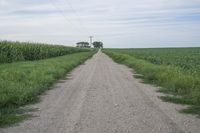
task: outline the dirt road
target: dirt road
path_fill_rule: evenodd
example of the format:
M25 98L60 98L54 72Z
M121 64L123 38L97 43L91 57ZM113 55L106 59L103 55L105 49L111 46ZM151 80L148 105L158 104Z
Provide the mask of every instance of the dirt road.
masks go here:
M140 83L139 80L133 78L131 70L125 66L114 63L110 58L101 52L98 52L93 58L89 60L83 65L77 68L68 76L69 78L59 83L51 90L41 97L42 101L40 103L30 106L39 110L33 114L37 116L9 128L0 129L0 133L178 133L185 132L198 133L200 130L200 119L198 119L194 116L182 114L178 113L177 109L183 108L183 106L162 102L157 96L162 95L154 91L157 89L150 85Z

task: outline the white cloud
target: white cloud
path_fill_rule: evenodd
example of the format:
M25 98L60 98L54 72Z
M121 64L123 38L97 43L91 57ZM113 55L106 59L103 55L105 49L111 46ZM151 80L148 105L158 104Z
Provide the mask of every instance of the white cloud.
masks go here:
M107 47L147 47L170 46L195 46L199 45L200 39L200 28L200 0L175 0L171 1L167 0L103 0L72 0L36 0L32 1L22 0L12 0L8 1L4 0L0 0L0 39L28 41L34 41L53 43L74 44L79 41L83 40L87 41L90 34L94 35L95 39L103 41Z

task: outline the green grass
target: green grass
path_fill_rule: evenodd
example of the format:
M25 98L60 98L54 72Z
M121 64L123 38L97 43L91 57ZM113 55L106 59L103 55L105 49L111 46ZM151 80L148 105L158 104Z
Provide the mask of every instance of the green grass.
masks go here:
M0 63L9 63L18 61L31 60L31 61L34 60L44 59L52 57L62 56L65 55L80 52L84 52L92 50L90 49L78 48L63 46L59 45L55 45L41 44L24 42L24 43L19 42L1 41L0 42Z
M1 108L0 111L1 115L0 113L0 127L5 127L9 125L14 124L20 121L22 121L32 116L31 115L26 113L28 112L32 112L32 109L24 109L16 107L8 107L6 108Z
M123 54L127 54L136 58L145 60L154 64L161 65L169 65L178 67L184 70L189 71L192 73L200 74L200 48L157 48L139 49L135 49L131 48L133 49L112 49L113 52L121 53Z
M178 104L191 105L193 105L194 104L192 100L185 97L175 96L162 96L160 97L163 101L170 102Z
M187 108L180 111L182 113L194 114L199 116L200 119L200 106L191 106Z
M6 125L15 123L24 119L28 116L22 112L25 111L19 108L19 107L38 100L38 95L46 90L56 82L59 78L63 77L70 71L78 65L82 63L87 59L91 57L96 51L92 51L88 52L84 52L57 57L43 60L31 61L11 63L4 64L0 65L0 126L4 126Z
M127 53L126 54L126 50L122 49L120 52L120 49L104 49L103 51L108 55L115 61L126 65L132 68L138 73L143 75L142 79L147 83L155 84L162 87L161 92L165 92L174 95L174 97L160 97L165 101L172 102L182 104L191 104L195 106L195 107L199 107L200 105L200 75L198 71L193 67L186 69L185 69L178 65L174 64L170 64L162 63L158 64L156 63L152 63L151 61L139 58L133 54L129 54L132 49L127 49ZM168 51L168 50L173 51L175 50L180 52L180 51L186 51L188 50L176 49L161 49L161 51ZM150 53L155 54L152 52L155 50L150 49L150 52L148 51L149 49L143 49L142 48L141 53L142 54L144 50L146 53ZM181 54L177 54L176 56L180 56L181 57L176 57L178 63L178 58L180 58L180 63L182 58L184 54L184 52ZM167 53L166 55L161 52L159 52L161 57L162 56L167 56ZM199 64L199 61L193 63L195 67L195 65ZM150 54L146 54L146 56L151 56ZM197 111L195 110L199 108L195 108L194 112L196 112ZM185 55L189 56L189 52ZM192 112L192 108L191 107L190 112ZM157 55L159 59L159 54L157 54ZM170 52L169 51L169 56L170 56ZM156 49L156 51L158 50L160 49ZM173 53L174 57L175 53ZM191 55L193 54L195 53L191 53ZM199 58L199 55L198 57L195 58ZM162 59L165 60L165 58Z

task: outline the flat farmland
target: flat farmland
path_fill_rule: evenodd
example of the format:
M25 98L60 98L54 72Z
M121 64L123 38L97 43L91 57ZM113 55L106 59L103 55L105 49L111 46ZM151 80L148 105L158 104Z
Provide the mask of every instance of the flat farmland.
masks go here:
M144 49L140 48L138 49L112 49L113 52L119 52L117 53L127 54L136 57L136 58L145 60L154 64L163 65L169 65L179 67L183 69L184 70L189 71L195 74L200 74L200 48L154 48Z
M199 108L200 102L200 48L143 48L145 49L139 48L141 49L105 49L104 52L108 55L115 61L119 63L125 64L133 69L136 73L143 74L139 77L144 79L144 82L149 83L156 85L160 87L160 92L164 92L170 95L162 96L161 99L165 101L181 104L193 105L187 109L181 111L187 113L200 114L200 106Z

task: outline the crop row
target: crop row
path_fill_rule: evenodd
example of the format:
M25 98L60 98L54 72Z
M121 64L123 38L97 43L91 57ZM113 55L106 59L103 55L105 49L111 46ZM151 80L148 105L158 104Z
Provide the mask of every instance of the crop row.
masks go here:
M70 47L63 46L57 45L38 44L34 43L25 43L15 42L5 41L1 41L0 44L0 63L7 63L19 61L30 60L30 61L35 60L43 59L47 58L60 56L68 54L80 52L89 51L89 49L85 49Z
M181 104L192 105L187 108L180 111L180 112L196 114L200 116L200 48L171 48L167 49L104 49L103 51L108 55L115 61L126 65L135 70L133 71L142 75L136 78L143 78L145 83L155 84L159 86L159 91L169 94L161 97L162 100L175 103Z
M191 72L191 73L200 74L200 48L151 48L147 49L113 49L111 50L120 53L127 54L135 57L141 59L148 61L154 64L163 65L167 65L179 67L185 71L185 70Z
M23 108L18 108L29 103L38 101L39 97L38 95L47 90L59 79L63 77L74 68L82 63L92 56L96 51L91 51L89 52L83 52L57 57L42 60L30 61L19 62L15 62L11 64L7 63L0 65L0 127L6 125L15 123L22 120L27 117L26 111L30 111Z

